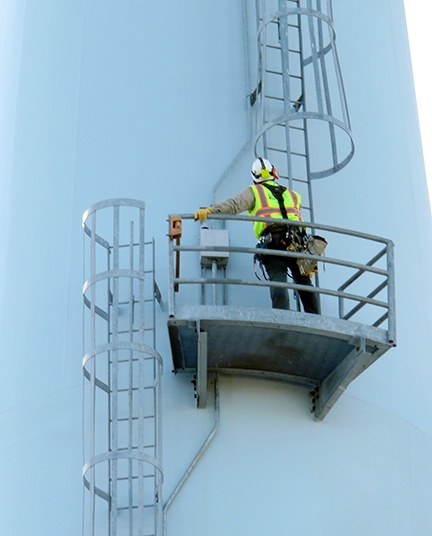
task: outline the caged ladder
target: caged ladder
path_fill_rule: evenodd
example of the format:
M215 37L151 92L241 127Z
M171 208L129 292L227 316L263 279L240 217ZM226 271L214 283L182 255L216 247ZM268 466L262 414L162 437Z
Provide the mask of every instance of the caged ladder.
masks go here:
M144 202L128 199L115 199L100 202L86 211L83 217L84 237L85 281L83 289L84 307L84 345L86 350L83 361L84 381L84 437L85 463L83 473L85 491L83 533L89 536L104 534L111 536L160 536L162 532L162 477L161 454L160 391L162 360L155 348L155 298L158 294L154 276L154 243L144 240Z
M314 213L311 180L330 176L343 168L351 159L354 153L354 146L342 78L336 49L331 0L256 0L258 59L258 80L256 88L250 95L250 103L256 110L254 150L257 156L263 156L277 166L281 180L287 182L287 186L301 194L303 216L306 221L314 222Z

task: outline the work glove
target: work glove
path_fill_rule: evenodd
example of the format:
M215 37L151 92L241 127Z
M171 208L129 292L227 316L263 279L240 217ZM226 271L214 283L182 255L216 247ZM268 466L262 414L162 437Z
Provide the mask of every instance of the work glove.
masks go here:
M208 215L212 213L212 208L210 207L206 207L208 208L201 208L197 210L194 214L194 219L196 222L199 218L200 221L204 221L206 220Z

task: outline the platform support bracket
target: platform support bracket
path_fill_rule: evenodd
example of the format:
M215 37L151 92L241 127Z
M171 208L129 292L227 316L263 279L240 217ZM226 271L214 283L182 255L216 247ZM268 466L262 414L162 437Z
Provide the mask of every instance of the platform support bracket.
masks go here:
M198 353L196 382L196 399L198 408L205 408L207 404L207 387L208 365L208 336L207 332L201 329L199 320L196 327L197 333Z
M365 360L363 359L367 353L366 350L366 343L364 338L357 338L354 342L354 346L352 350L346 357L320 384L312 393L312 411L316 420L322 421L327 414L345 390L351 381L360 374L360 368L366 368Z

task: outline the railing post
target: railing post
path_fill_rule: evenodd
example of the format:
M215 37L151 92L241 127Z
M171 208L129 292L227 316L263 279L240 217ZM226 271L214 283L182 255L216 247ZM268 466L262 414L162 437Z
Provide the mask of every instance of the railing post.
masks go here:
M394 251L394 244L392 241L388 241L387 246L387 260L388 282L388 301L389 305L388 324L388 338L389 342L395 345L396 343L396 314L395 291L395 274Z
M175 304L174 276L174 253L173 240L169 236L168 241L169 250L168 248L168 271L169 275L168 294L168 314L170 317L174 316Z

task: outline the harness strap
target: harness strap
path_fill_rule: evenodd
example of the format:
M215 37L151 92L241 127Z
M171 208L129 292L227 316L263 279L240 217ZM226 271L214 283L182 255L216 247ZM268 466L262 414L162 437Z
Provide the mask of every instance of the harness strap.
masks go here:
M284 219L288 219L287 211L284 203L283 196L283 192L287 189L283 186L279 185L275 186L267 184L264 182L261 184L266 188L271 191L271 192L277 200L280 208L280 210Z

